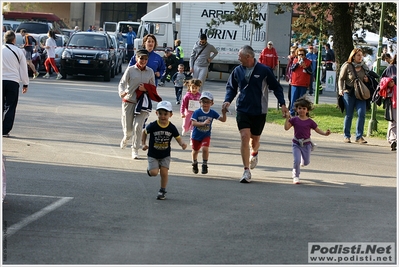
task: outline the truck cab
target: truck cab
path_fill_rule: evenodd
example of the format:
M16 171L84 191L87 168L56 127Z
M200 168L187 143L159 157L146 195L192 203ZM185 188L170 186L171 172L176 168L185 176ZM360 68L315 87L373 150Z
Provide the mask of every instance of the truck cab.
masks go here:
M137 32L137 36L134 42L134 50L141 49L144 36L148 34L152 34L157 38L158 47L154 50L158 53L163 57L165 48L169 48L174 51L174 40L177 39L176 23L175 18L176 3L169 3L159 7L148 13L141 18L141 22Z

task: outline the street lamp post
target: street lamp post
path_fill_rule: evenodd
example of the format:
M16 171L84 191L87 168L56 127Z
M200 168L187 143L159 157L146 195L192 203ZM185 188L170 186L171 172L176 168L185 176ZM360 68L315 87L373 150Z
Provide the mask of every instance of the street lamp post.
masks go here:
M316 78L314 94L315 92L315 98L314 103L317 104L318 104L319 96L319 90L321 90L320 79L320 74L321 70L320 69L321 63L322 45L321 41L322 31L322 25L320 22L320 34L319 39L318 54L317 65Z

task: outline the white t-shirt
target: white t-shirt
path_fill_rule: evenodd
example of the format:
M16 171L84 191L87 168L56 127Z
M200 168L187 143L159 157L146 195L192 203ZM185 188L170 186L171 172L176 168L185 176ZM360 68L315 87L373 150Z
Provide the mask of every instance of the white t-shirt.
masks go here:
M57 45L56 44L55 40L52 38L48 38L46 41L45 45L46 47L48 46L51 48L46 48L47 54L49 58L55 58L55 49Z

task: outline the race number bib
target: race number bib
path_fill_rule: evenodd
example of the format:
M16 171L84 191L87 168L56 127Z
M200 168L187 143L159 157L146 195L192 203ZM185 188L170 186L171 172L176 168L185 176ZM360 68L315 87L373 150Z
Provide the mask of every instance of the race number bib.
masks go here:
M190 111L194 111L200 108L200 104L198 100L189 100L188 106L188 110Z

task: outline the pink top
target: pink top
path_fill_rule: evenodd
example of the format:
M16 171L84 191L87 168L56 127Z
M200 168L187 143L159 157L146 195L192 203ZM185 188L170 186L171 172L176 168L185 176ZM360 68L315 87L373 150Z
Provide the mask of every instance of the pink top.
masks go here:
M195 94L190 93L192 92L187 92L184 96L182 100L182 103L180 109L180 113L183 114L186 112L192 112L196 109L200 108L199 107L199 102L201 94L198 92ZM193 103L194 105L194 101L198 102L198 104L195 109L194 108Z

